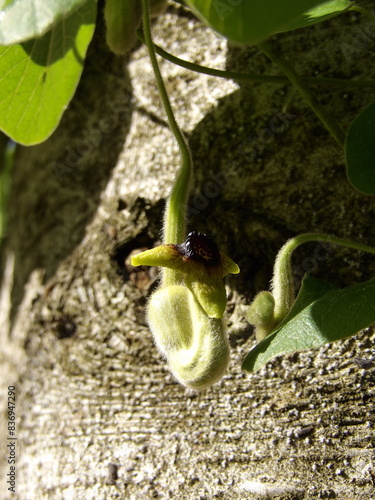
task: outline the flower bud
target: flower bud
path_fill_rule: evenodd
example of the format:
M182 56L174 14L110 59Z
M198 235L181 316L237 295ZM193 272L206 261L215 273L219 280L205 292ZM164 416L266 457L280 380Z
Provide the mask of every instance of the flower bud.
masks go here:
M258 342L267 336L273 329L276 325L275 316L274 318L275 301L271 292L263 291L258 293L249 307L247 315L247 319L249 323L255 326L256 337Z
M135 43L136 39L136 32L141 23L142 15L142 5L141 0L106 0L104 14L106 25L106 40L109 47L115 54L122 55L129 51Z

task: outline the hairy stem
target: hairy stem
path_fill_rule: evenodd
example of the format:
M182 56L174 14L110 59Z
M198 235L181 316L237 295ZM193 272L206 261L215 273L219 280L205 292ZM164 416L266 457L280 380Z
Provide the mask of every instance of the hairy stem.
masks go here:
M272 292L275 302L274 316L277 325L281 322L292 307L295 298L291 267L291 253L301 244L307 242L326 242L343 246L357 250L375 254L375 248L343 238L340 238L322 233L304 233L289 240L280 250L275 261L272 288Z
M266 75L261 75L249 73L234 72L203 66L180 58L166 51L158 45L154 44L155 52L162 57L172 63L198 73L204 74L221 78L230 79L237 81L244 81L265 83L274 84L281 84L289 82L288 78L284 76ZM348 87L358 88L375 87L375 80L360 80L318 77L304 77L300 76L301 80L306 83L313 85L318 85L329 86L337 88L350 88ZM138 31L137 36L140 41L145 42L144 36Z
M366 9L359 6L353 5L349 10L358 12L365 16L373 21L375 21L375 15Z
M142 0L143 12L143 25L145 42L147 47L155 76L159 92L164 105L170 127L178 143L181 156L181 164L170 195L166 207L163 232L163 243L168 244L176 244L181 243L185 240L186 232L186 209L192 177L192 158L186 140L181 131L176 121L165 87L157 60L151 35L149 9L148 0ZM178 282L178 275L174 270L163 269L163 284L174 284Z
M280 56L274 53L268 41L263 43L259 44L259 48L278 66L300 93L309 105L310 107L335 140L343 147L345 143L345 134L333 118L320 104L306 86L302 79L286 61Z

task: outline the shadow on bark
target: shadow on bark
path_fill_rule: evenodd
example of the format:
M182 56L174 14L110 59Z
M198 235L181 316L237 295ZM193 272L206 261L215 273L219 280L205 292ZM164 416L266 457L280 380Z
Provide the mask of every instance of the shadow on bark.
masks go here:
M16 152L12 190L10 197L8 231L6 235L6 247L15 255L15 275L12 293L13 317L23 296L23 288L33 270L41 267L44 271L45 282L54 275L56 268L84 238L88 225L98 207L101 195L117 162L130 127L132 115L132 87L124 59L116 57L105 45L104 27L99 14L99 20L93 40L89 48L84 70L75 95L64 115L58 128L47 141L40 145L27 148L19 146ZM26 164L30 170L29 176L25 175L24 168Z
M249 301L258 291L268 288L275 256L278 250L288 238L303 232L322 232L351 238L371 245L375 236L373 223L374 203L366 203L366 211L362 208L366 198L351 186L346 176L343 152L290 84L246 83L241 82L238 90L220 100L217 106L196 126L189 138L195 162L195 183L190 201L189 220L191 228L211 234L217 242L240 266L241 272L238 277L229 277L230 284ZM373 277L374 268L372 256L335 247L320 251L319 259L315 258L319 244L305 244L296 251L294 260L297 282L306 273L311 273L340 287L346 286ZM349 122L371 98L372 89L338 89L312 86L312 90L345 130ZM245 48L229 47L226 69L236 72L262 74L281 74L256 47ZM298 53L294 62L301 74L309 74L309 63L304 64L304 44L308 50L310 43L322 44L321 30L311 31L309 39L301 37ZM274 45L281 54L297 34L284 34ZM358 75L358 68L350 67L341 77L351 78ZM320 54L322 64L328 64L331 54Z

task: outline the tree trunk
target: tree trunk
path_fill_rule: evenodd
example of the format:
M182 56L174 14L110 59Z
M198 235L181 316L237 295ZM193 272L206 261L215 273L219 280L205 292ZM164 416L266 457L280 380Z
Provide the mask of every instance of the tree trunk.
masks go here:
M276 251L290 236L307 231L325 232L374 244L375 200L356 192L346 180L343 153L290 84L237 83L191 72L163 61L161 67L177 118L189 139L195 162L195 178L189 213L189 228L211 234L222 249L240 265L241 275L227 279L229 302L226 318L231 348L231 362L223 381L200 393L177 384L156 348L145 321L145 304L156 283L154 269L131 268L128 257L132 251L151 247L159 241L164 204L180 161L176 145L167 125L145 47L138 45L126 59L112 55L104 45L102 28L97 29L79 88L59 127L47 142L32 148L18 148L9 211L9 230L4 247L1 299L1 400L4 409L8 385L16 387L16 496L3 483L4 498L35 499L203 499L312 498L375 499L374 486L374 367L364 361L373 355L374 331L370 330L324 348L278 358L253 375L241 371L241 361L255 341L245 318L247 305L257 291L267 288ZM274 50L284 55L300 74L345 77L375 78L367 60L374 41L367 19L348 13L332 21L277 37ZM154 25L154 40L172 53L205 65L245 72L280 74L257 48L232 48L181 8L171 7ZM374 261L361 253L309 244L295 254L296 278L307 271L343 287L374 275ZM373 100L373 89L338 89L321 86L312 90L345 130L355 115ZM2 464L2 479L9 471L8 454ZM1 436L6 436L6 420L2 421Z

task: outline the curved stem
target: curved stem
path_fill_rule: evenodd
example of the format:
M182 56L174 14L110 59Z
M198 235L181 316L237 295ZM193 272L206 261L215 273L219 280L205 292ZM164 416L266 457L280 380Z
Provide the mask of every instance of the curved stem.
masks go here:
M180 58L166 51L158 45L154 44L155 52L162 57L172 63L195 72L221 78L230 79L237 81L246 81L275 84L281 84L289 82L288 78L283 76L267 75L262 75L229 71L203 66ZM359 80L332 78L315 77L300 77L302 81L314 85L324 85L339 88L346 88L351 87L358 88L375 87L375 80ZM137 36L140 41L145 42L144 36L138 31Z
M337 142L343 147L345 143L345 134L333 118L320 104L306 86L301 78L281 56L275 54L267 41L258 45L261 50L278 66L300 93L323 124Z
M349 10L358 12L365 16L373 21L375 21L375 15L374 15L369 11L366 9L359 6L353 5Z
M291 253L301 244L307 242L317 242L322 241L343 246L357 250L375 254L375 248L343 238L340 238L322 233L304 233L289 240L279 251L275 261L272 285L272 292L275 302L274 316L277 324L281 322L292 307L294 300L294 289L291 268Z
M168 244L176 244L181 243L185 240L186 232L186 209L192 176L192 161L190 152L186 140L181 131L177 123L172 109L169 100L158 64L151 35L150 21L148 0L142 0L143 12L143 24L145 41L149 54L158 87L165 109L170 127L178 143L181 156L181 165L168 200L165 213L163 237L163 243ZM178 282L178 276L175 271L165 269L163 272L163 284L173 284Z

